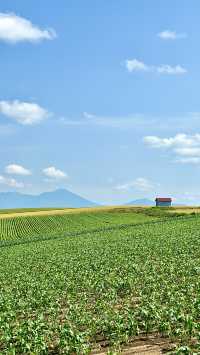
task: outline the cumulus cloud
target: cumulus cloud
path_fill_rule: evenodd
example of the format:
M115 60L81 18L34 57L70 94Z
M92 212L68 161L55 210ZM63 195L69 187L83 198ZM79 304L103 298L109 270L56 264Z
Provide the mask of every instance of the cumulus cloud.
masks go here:
M199 156L200 158L200 147L179 147L181 148L176 148L175 151L178 155L189 157L194 157L194 156L198 157Z
M152 72L160 74L173 75L182 75L187 73L187 71L183 66L179 65L172 66L167 64L162 65L158 66L153 65L153 66L148 65L143 62L136 60L138 59L134 59L130 60L126 60L125 64L127 69L130 73L137 72Z
M157 68L157 72L160 74L177 75L181 75L187 73L187 70L183 67L179 65L173 66L175 67L168 65L162 65L158 67Z
M163 148L174 147L196 147L200 146L200 134L190 135L189 135L181 133L174 136L175 137L163 138L155 136L148 136L144 137L144 142L153 147L154 148L158 148L165 147Z
M33 24L28 20L13 13L0 13L0 40L5 42L14 43L26 41L31 42L39 42L43 40L51 40L55 38L56 34L54 30L50 29L42 29L38 27Z
M187 37L187 34L185 33L178 33L175 31L167 30L165 30L163 31L159 33L158 32L158 37L159 37L164 40L173 40L182 39Z
M5 167L5 171L7 174L18 175L26 176L31 175L31 171L27 169L22 166L15 164L11 164Z
M116 186L116 189L119 190L124 190L126 191L132 189L132 188L138 191L141 191L146 192L151 191L154 187L154 186L148 179L141 177L139 177L132 181L119 185Z
M43 169L43 174L47 176L48 178L55 179L63 179L68 177L66 173L58 169L53 166Z
M144 143L148 145L153 148L158 149L162 148L167 149L173 152L176 156L176 160L177 162L186 163L192 163L196 164L199 163L200 155L200 134L189 135L185 134L178 134L173 137L165 138L163 138L155 136L148 136L144 137Z
M19 182L12 178L7 178L1 175L0 176L0 184L2 184L8 186L12 188L16 188L19 189L24 187L24 184L21 182Z
M128 60L130 59L126 60L126 67L129 72L138 71L150 71L151 69L151 67L146 65L146 64L141 61L140 61L136 59Z
M39 123L43 120L49 117L50 113L45 109L40 106L36 103L22 102L16 100L14 101L0 101L0 114L2 114L7 117L13 119L19 123L23 125L31 125Z

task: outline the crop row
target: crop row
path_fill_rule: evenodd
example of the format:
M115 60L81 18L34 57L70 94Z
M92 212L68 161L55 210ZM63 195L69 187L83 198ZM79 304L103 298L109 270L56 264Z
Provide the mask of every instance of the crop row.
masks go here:
M77 232L83 230L98 228L111 225L116 225L126 223L136 223L141 222L145 220L152 220L152 217L144 216L142 214L130 213L115 213L106 212L102 213L91 213L69 214L64 214L41 216L18 217L10 218L0 219L0 240L6 240L22 238L28 238L36 236L41 236L58 235L69 232Z

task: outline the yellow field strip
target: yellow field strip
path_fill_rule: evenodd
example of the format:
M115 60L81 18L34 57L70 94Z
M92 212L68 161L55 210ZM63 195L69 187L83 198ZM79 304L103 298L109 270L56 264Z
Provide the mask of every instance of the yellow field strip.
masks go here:
M130 206L104 206L102 207L82 208L57 209L53 210L30 211L9 213L4 214L0 214L0 219L5 219L19 217L36 216L55 215L72 214L81 213L92 212L103 211L112 210L118 208L124 208L122 209L130 208Z
M131 208L134 212L134 209L148 208L150 207L144 206L104 206L102 207L78 208L55 209L49 210L41 210L31 211L4 213L0 213L0 219L5 219L18 217L37 216L41 216L71 214L83 213L92 212L97 212L121 209L126 210L124 209L130 210ZM173 207L167 211L170 213L176 212L179 213L184 213L186 214L194 212L196 213L200 213L200 207L187 207L183 206L185 207Z
M190 207L175 207L170 210L169 208L169 213L174 213L172 212L180 213L191 214L192 212L199 213L200 213L200 207L194 207L188 206Z

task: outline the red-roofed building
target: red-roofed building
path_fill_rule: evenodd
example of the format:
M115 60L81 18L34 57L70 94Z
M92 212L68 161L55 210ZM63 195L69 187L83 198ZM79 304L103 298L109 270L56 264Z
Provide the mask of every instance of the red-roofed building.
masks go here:
M170 198L161 198L157 197L155 200L156 204L156 206L161 207L170 207L172 203L172 199Z

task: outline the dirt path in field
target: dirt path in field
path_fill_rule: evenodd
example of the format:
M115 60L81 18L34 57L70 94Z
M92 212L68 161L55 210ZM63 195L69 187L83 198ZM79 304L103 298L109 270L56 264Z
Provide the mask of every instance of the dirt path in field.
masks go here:
M159 347L155 347L146 345L146 346L131 347L127 349L122 350L122 352L118 354L131 355L158 355L162 354ZM108 353L106 352L101 352L103 353L98 353L98 355L105 355Z
M132 355L158 355L170 352L176 348L176 347L177 346L168 339L153 335L149 335L151 336L139 336L137 337L131 342L126 346L122 346L122 348L120 352L116 352L117 354ZM99 349L100 350L96 349L92 351L92 355L106 355L108 351L108 345L107 343L102 341L97 345L99 345Z

